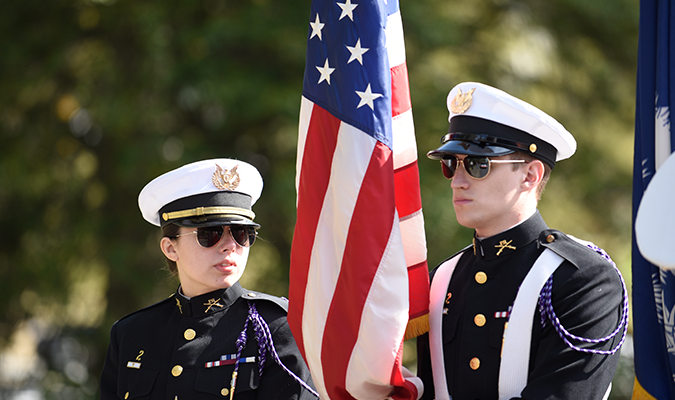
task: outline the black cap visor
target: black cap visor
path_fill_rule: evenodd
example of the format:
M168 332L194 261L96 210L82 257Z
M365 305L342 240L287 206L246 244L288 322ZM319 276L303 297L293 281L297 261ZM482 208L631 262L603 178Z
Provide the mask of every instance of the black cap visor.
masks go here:
M495 157L507 155L515 152L514 150L497 146L492 146L484 144L477 144L472 142L456 140L450 140L438 148L427 153L427 157L434 160L441 160L447 158L452 155L461 155L476 156Z
M183 227L191 228L228 225L234 225L253 226L260 229L260 225L245 217L229 215L228 216L208 215L209 216L192 217L194 218L177 219L169 221L169 222L177 225Z

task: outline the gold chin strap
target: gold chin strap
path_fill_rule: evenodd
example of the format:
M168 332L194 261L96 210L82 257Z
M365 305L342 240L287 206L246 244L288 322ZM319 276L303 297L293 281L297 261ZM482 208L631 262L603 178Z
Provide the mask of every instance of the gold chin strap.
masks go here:
M173 219L209 215L218 214L240 216L244 216L253 220L256 214L250 210L232 207L199 207L194 209L171 212L162 214L162 220L167 221Z

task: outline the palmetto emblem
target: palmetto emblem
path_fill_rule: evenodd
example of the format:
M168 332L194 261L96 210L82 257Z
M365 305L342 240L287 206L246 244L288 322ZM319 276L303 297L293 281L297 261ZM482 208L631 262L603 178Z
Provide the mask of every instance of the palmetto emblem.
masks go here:
M472 95L476 88L474 88L465 93L462 92L461 87L457 94L451 102L450 107L451 111L456 114L463 114L469 109L472 104L472 99L473 101Z
M219 189L224 190L232 190L236 189L239 185L241 180L237 170L238 165L229 170L221 168L220 166L216 164L216 170L212 176L212 181L215 186Z

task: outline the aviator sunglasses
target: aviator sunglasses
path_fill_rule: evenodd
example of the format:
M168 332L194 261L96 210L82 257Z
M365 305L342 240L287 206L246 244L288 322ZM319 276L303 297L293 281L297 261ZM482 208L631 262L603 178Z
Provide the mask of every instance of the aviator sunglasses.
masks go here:
M257 234L256 228L252 226L238 225L230 225L228 226L220 226L200 227L195 231L177 235L175 237L185 236L196 233L197 241L201 247L208 248L212 247L220 241L227 227L233 240L239 245L243 247L250 247L255 241Z
M483 156L468 156L463 159L460 159L455 156L449 155L445 155L445 158L441 160L447 169L443 172L447 179L453 178L458 167L458 164L463 164L464 168L468 175L475 179L480 180L487 177L491 168L491 164L504 164L527 163L528 161L520 159L506 160L491 160L490 158Z

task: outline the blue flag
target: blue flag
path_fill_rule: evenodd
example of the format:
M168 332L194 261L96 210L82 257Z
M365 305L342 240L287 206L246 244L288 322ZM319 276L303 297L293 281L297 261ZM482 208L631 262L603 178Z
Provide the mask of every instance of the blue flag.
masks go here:
M641 0L640 5L640 16L634 159L633 186L633 219L634 223L643 194L657 169L675 149L675 136L671 130L670 104L675 104L675 16L675 5L668 0ZM636 380L632 399L675 399L675 276L672 271L661 270L644 259L637 246L633 229L632 258L634 343Z

